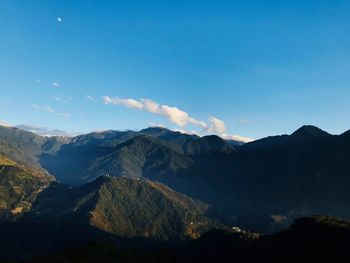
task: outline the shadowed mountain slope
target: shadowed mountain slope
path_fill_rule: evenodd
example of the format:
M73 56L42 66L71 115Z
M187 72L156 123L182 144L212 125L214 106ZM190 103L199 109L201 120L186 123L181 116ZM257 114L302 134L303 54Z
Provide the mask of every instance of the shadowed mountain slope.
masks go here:
M228 142L217 136L213 135L209 136L205 136L192 141L186 144L184 148L185 148L185 154L192 155L200 155L221 154L229 154L234 152L234 148Z
M39 156L44 153L54 154L63 144L68 143L70 139L66 137L43 137L27 131L12 127L6 127L0 125L0 154L20 163L33 167L35 166L40 167L39 160Z
M191 159L177 151L173 144L169 143L147 135L140 135L131 139L113 146L110 145L106 146L107 142L93 146L87 146L87 144L77 145L74 139L72 144L64 145L56 155L43 155L41 161L42 165L47 168L50 173L54 174L59 181L76 185L86 182L92 181L98 177L103 175L107 175L125 177L145 177L161 181L165 181L169 177L176 179L174 175L181 175L190 173L193 163Z
M312 214L328 214L346 218L350 216L350 210L347 205L350 200L350 196L347 189L350 185L350 165L349 161L350 151L350 138L343 135L330 135L315 127L305 126L290 135L286 135L266 138L246 144L238 149L238 153L232 156L223 164L223 157L220 161L212 159L206 161L207 170L216 167L227 167L221 169L220 180L225 180L226 184L231 186L232 194L231 201L236 202L236 206L240 211L235 210L234 214L244 213L259 214L271 219L271 225L278 225L281 221L276 222L273 216L278 215L289 223L292 218Z

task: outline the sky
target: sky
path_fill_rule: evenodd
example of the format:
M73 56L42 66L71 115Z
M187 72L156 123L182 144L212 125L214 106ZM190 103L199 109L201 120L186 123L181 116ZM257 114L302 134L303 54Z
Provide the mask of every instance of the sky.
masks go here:
M110 130L140 129L150 126L164 126L171 129L202 134L217 134L226 138L256 139L271 135L288 134L305 124L315 125L333 134L339 134L350 129L350 1L346 0L223 1L217 0L138 1L74 0L1 0L0 6L0 122L14 125L29 125L66 131L70 134L100 130Z

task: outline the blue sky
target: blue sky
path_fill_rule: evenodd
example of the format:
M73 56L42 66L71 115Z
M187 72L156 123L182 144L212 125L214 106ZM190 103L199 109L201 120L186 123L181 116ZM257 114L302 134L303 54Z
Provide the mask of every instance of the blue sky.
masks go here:
M14 125L27 124L55 128L72 132L113 129L140 129L157 123L170 128L229 136L233 134L253 138L292 132L303 124L313 124L332 133L340 133L350 129L350 0L265 1L190 1L119 1L87 0L81 1L1 0L0 8L0 120ZM150 109L141 99L152 100L154 108Z

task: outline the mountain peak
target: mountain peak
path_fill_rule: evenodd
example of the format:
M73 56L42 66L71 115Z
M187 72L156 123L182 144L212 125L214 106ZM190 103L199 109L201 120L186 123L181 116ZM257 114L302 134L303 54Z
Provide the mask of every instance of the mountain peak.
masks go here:
M170 132L170 130L166 128L162 127L150 127L143 129L139 132L142 133L154 136L159 136L164 134Z
M224 139L216 135L205 135L207 136L203 136L202 139L209 141L221 141L219 142L225 141Z
M187 144L185 150L186 154L194 155L203 154L216 154L220 153L221 154L226 154L231 153L235 150L233 146L232 148L229 143L220 137L215 135L209 135L197 139Z
M296 137L310 137L314 138L319 137L330 136L330 134L326 132L315 126L309 125L304 125L293 133L292 134L291 136Z
M57 218L62 215L70 220L78 217L86 224L93 226L106 233L109 233L119 237L131 238L136 237L142 237L160 240L181 240L191 238L197 238L210 229L215 228L224 228L226 227L215 220L205 216L210 207L209 205L176 192L163 184L140 178L120 178L105 176L101 176L94 181L77 188L72 188L66 192L61 192L52 199L46 198L41 205L35 208L35 215L39 215L41 220L50 220L53 215ZM62 207L57 208L50 202L56 202L54 198L61 198ZM72 206L77 208L72 212Z

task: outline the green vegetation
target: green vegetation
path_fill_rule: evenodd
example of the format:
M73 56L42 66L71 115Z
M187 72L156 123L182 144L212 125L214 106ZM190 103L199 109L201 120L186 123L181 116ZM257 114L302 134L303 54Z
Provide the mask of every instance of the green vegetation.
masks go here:
M63 222L74 222L78 219L80 223L93 226L103 231L117 236L130 238L135 237L145 237L160 240L179 240L190 238L197 238L209 229L217 227L224 228L225 226L205 216L210 206L175 192L164 185L139 178L124 178L100 177L96 181L78 188L64 189L50 196L48 195L49 191L38 199L33 210L33 216L40 214L39 221L44 222L53 220Z
M315 216L304 218L298 219L295 221L295 225L298 224L304 224L307 222L311 223L312 224L316 224L328 227L341 228L350 229L350 223L349 221L324 215L318 215L320 216Z
M38 169L31 169L2 156L0 156L0 220L11 220L19 216L24 212L29 211L38 194L49 185L53 178Z
M103 230L119 236L129 237L142 236L162 240L194 238L198 238L202 233L215 226L222 226L204 216L208 208L206 204L191 199L175 192L160 184L143 179L130 179L122 178L118 179L106 177L100 187L98 195L98 200L94 209L91 213L91 223Z
M22 164L32 167L36 167L41 168L39 157L42 154L47 153L52 154L56 152L63 144L69 142L70 138L60 137L43 137L30 132L15 128L9 127L0 126L0 155L5 156L10 159Z

